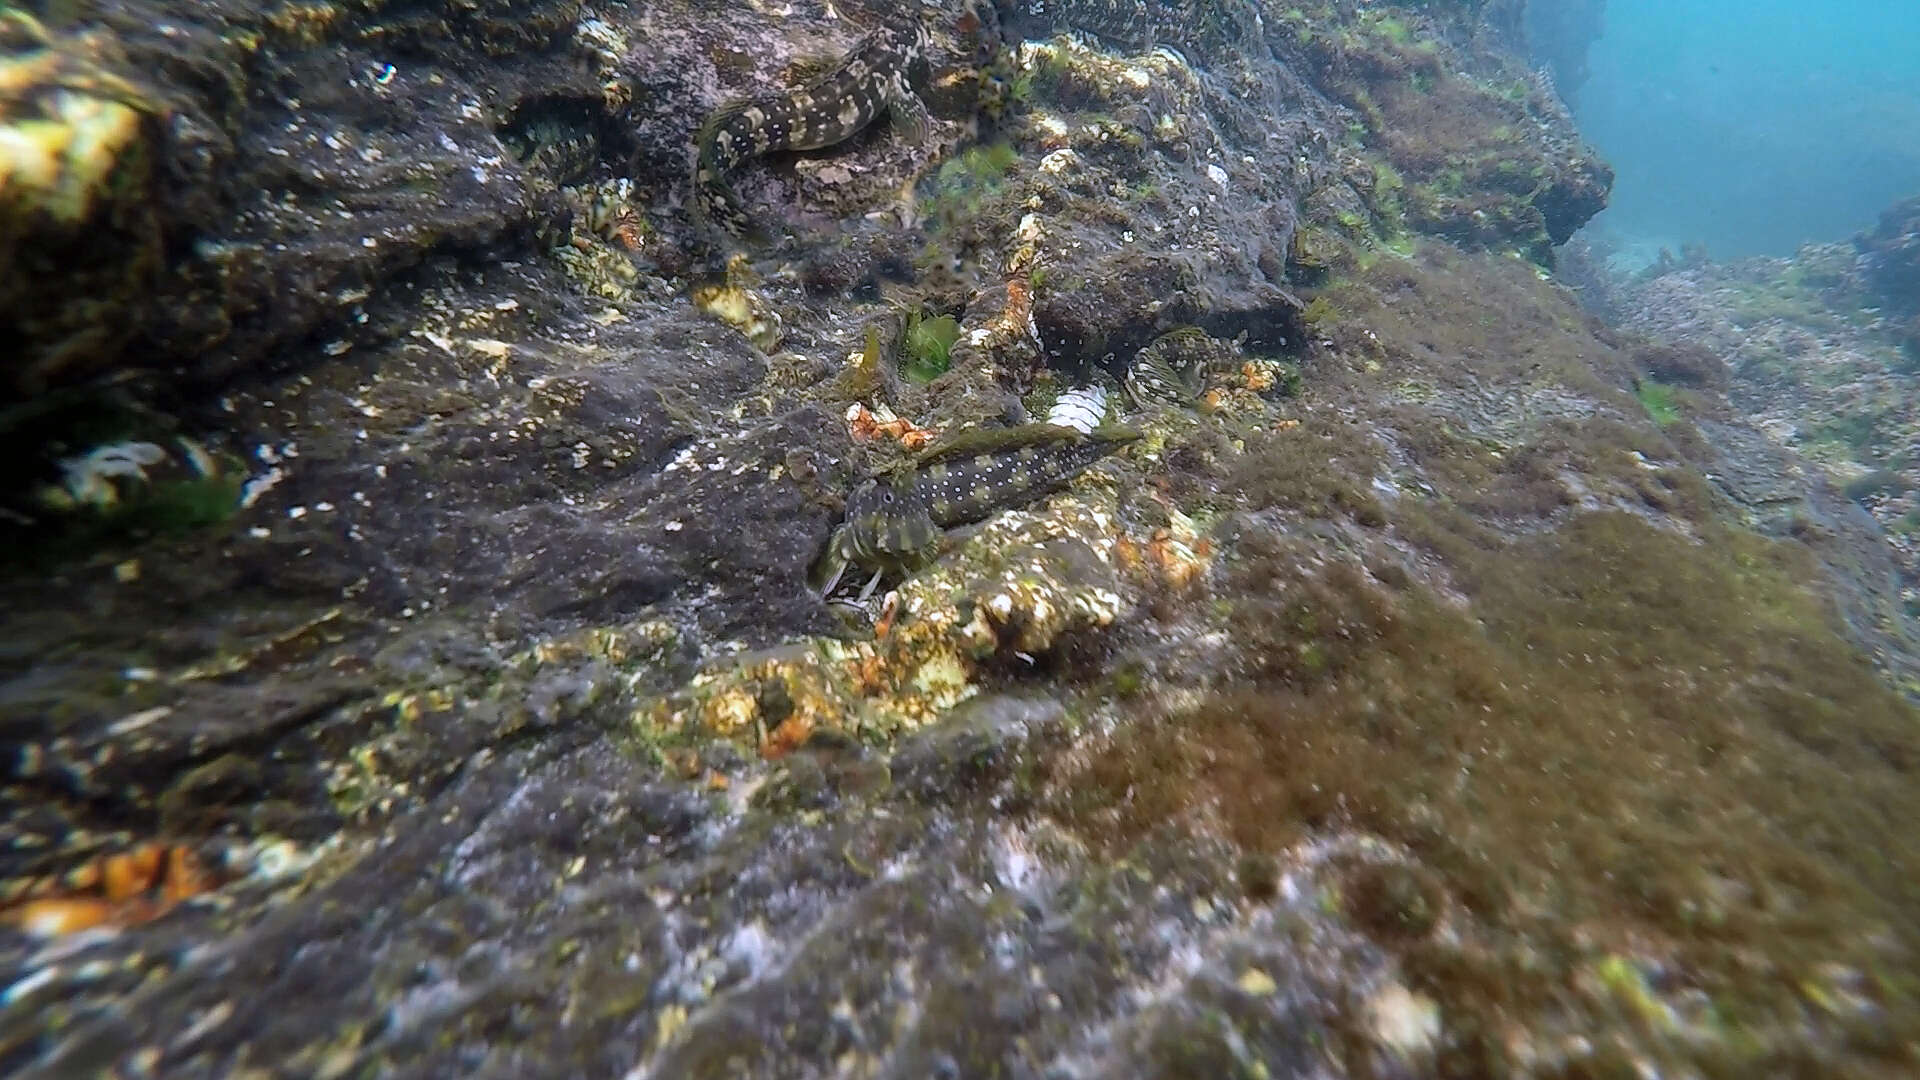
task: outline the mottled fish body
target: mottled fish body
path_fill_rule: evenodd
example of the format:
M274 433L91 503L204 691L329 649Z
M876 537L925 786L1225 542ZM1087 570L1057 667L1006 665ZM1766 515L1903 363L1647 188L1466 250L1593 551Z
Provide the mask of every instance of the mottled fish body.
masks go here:
M913 5L908 5L914 16L867 34L825 72L795 90L731 102L712 113L699 132L693 182L695 215L741 238L755 232L749 216L728 179L746 161L777 151L803 151L828 147L847 140L885 114L910 138L922 138L931 124L924 105L913 89L913 82L925 72L931 40Z
M821 563L816 583L823 593L831 591L848 565L878 572L905 573L917 565L945 529L985 519L997 511L1023 505L1061 487L1110 452L1140 437L1137 431L1109 426L1087 433L1047 424L1033 424L1022 427L969 432L929 449L908 465L862 483L849 498L846 521L836 532Z
M1161 335L1138 353L1123 373L1123 386L1130 400L1140 409L1192 407L1204 390L1210 351L1216 346L1210 337L1195 328L1183 328Z
M1146 0L1012 0L1002 18L1015 35L1026 38L1046 37L1060 30L1072 30L1093 35L1123 49L1136 53L1148 51L1153 45L1155 20L1153 12Z

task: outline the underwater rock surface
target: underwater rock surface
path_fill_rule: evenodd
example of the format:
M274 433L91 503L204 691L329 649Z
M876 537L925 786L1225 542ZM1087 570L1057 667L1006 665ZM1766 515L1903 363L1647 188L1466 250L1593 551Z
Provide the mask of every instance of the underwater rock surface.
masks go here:
M899 74L929 113L923 131L880 123L830 147L741 160L730 179L765 241L709 236L689 219L696 137L714 109L798 95L858 50L882 4L186 3L48 5L9 28L6 123L41 134L104 101L140 119L92 176L115 176L76 224L11 171L0 207L7 270L45 263L5 331L30 347L0 431L44 476L8 499L0 610L0 1068L9 1074L1032 1077L1907 1073L1920 1045L1920 868L1913 629L1884 536L1740 407L1732 359L1608 329L1547 273L1553 245L1603 204L1609 178L1515 49L1514 5L1188 3L923 6L929 71ZM819 597L807 581L858 482L971 429L1039 420L1067 393L1141 432L1051 496L939 532L925 563ZM135 222L93 265L44 260L104 220Z
M1910 292L1902 290L1902 262L1915 244L1910 200L1883 213L1880 228L1847 244L1805 245L1791 257L1661 265L1632 281L1597 279L1588 296L1613 308L1621 325L1676 343L1666 370L1647 373L1657 386L1695 387L1700 365L1686 358L1711 357L1714 376L1738 410L1772 441L1806 461L1797 467L1784 460L1769 473L1801 472L1816 481L1826 474L1828 504L1857 504L1883 531L1891 554L1900 606L1909 614L1920 611L1920 457L1920 319ZM1798 500L1767 497L1762 515L1774 528L1829 532L1852 514L1814 514ZM1865 556L1875 545L1846 544L1850 559ZM1747 462L1767 460L1765 453L1740 453Z
M1855 238L1854 246L1862 253L1865 277L1875 291L1891 306L1905 313L1920 315L1920 196L1900 202L1884 211L1875 229ZM1916 338L1909 328L1909 341Z

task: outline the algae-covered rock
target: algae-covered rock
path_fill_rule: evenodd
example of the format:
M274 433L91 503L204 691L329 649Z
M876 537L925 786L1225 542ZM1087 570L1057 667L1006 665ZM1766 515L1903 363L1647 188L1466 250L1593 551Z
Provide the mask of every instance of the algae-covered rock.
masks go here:
M1875 230L1855 237L1854 246L1861 254L1868 282L1886 302L1903 311L1920 313L1920 196L1902 201L1883 211Z
M284 3L101 1L50 33L163 104L146 146L165 256L149 317L117 355L170 368L161 379L98 381L3 412L70 516L128 511L175 479L194 445L234 484L224 518L189 531L121 531L0 569L0 822L0 1069L9 1075L1046 1076L1767 1075L1914 1070L1920 857L1909 837L1919 725L1893 689L1916 656L1865 513L1737 415L1714 351L1630 340L1586 317L1534 256L1601 177L1516 65L1517 4L924 4L931 124L741 163L737 190L789 236L738 250L725 280L687 219L694 134L726 102L794 94L898 4ZM820 597L806 580L858 486L928 446L1026 445L989 431L1100 398L1141 435L1054 494L946 531L915 564ZM1477 166L1454 183L1406 162L1459 149Z
M1321 4L1290 8L1270 22L1269 34L1288 55L1315 73L1319 87L1353 110L1366 164L1345 178L1369 208L1373 230L1389 241L1403 228L1446 237L1464 246L1516 250L1545 265L1552 262L1552 249L1605 207L1612 180L1612 169L1584 144L1551 81L1513 53L1460 44L1511 30L1500 25L1515 5L1396 5L1375 7ZM1351 230L1362 221L1335 219Z
M155 98L112 70L124 61L111 35L100 31L54 32L23 11L0 12L0 313L0 337L12 342L1 400L16 399L100 372L117 358L144 318L163 263L161 222L155 208L155 141L163 121Z
M579 4L488 12L460 4L363 11L349 6L104 1L60 6L58 26L10 14L0 98L4 100L6 161L0 245L8 315L31 363L8 380L14 398L121 366L156 369L202 384L273 363L279 349L325 329L350 340L368 299L431 252L507 250L523 243L558 206L534 189L495 136L524 100L572 92L591 102L602 96L586 70L511 61L571 33ZM478 55L521 75L497 71L484 90L468 82L463 66Z

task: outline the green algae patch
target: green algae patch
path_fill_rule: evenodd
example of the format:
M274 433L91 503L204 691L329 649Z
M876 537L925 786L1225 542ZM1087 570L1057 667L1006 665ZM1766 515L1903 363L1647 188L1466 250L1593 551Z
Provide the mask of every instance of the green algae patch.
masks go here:
M933 176L927 208L927 216L937 227L950 228L978 216L984 206L1001 192L1010 173L1014 172L1020 161L1020 154L1010 143L998 143L972 147L943 163Z
M914 383L928 383L946 373L951 368L951 350L959 335L959 324L951 314L927 317L916 312L909 316L905 326L902 363L904 374Z
M1682 415L1677 393L1673 387L1652 379L1642 379L1636 388L1636 395L1650 418L1656 423L1664 427L1678 422Z
M121 439L57 461L61 482L43 484L25 496L24 525L0 537L0 558L46 568L79 562L119 548L131 556L149 542L181 537L228 523L241 508L245 464L230 455L214 455L189 438L176 438L160 443Z
M1559 528L1501 544L1484 535L1454 551L1456 578L1474 618L1422 588L1388 589L1359 567L1273 533L1248 533L1230 555L1223 589L1238 678L1194 706L1140 709L1091 759L1061 771L1052 812L1118 853L1171 820L1223 833L1249 852L1281 852L1320 835L1358 831L1410 852L1418 872L1357 880L1329 899L1401 956L1415 987L1442 1002L1457 1055L1498 1076L1519 1067L1494 1028L1520 1002L1543 1024L1570 1000L1586 1011L1607 1000L1637 1016L1672 1014L1672 1032L1654 1027L1641 1050L1722 1069L1782 1064L1821 1040L1859 1051L1920 1033L1920 1001L1907 972L1920 937L1920 847L1899 824L1920 815L1920 719L1835 632L1824 602L1798 583L1816 578L1801 549L1725 528L1697 542L1623 512L1577 515ZM1836 1014L1819 1009L1797 983L1851 986ZM1473 945L1435 941L1429 930L1447 921ZM1818 1038L1792 1030L1814 1009ZM1626 977L1644 963L1661 971L1657 981Z

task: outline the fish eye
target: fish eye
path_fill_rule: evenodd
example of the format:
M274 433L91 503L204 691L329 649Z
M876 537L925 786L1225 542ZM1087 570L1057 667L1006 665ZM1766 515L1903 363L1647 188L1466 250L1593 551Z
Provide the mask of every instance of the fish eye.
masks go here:
M891 491L883 492L882 498L883 504L891 505L894 500L894 496Z

